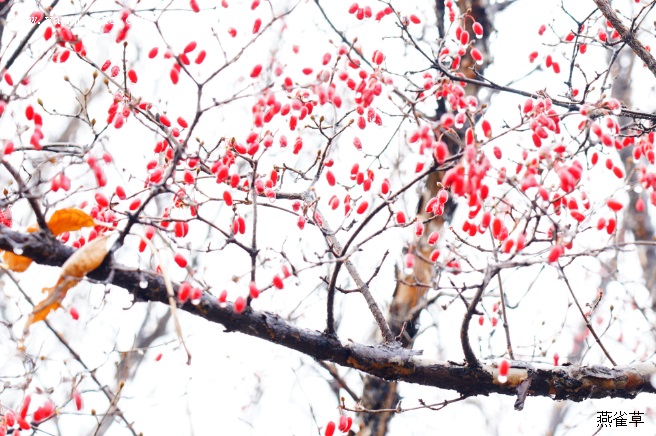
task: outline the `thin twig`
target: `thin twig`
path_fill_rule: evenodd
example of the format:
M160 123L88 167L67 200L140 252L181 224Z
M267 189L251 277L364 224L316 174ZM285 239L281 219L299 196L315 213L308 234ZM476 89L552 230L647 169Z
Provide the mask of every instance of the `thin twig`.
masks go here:
M603 344L600 339L578 301L578 300L574 292L564 271L563 267L558 264L558 268L573 299L578 309L586 324L586 326L593 336L605 355L613 365L613 366L617 366L616 362L612 358Z

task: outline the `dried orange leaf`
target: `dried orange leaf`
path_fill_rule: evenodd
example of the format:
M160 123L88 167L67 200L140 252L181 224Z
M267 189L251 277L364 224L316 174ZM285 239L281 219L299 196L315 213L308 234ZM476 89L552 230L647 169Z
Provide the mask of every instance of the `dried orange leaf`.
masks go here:
M8 251L3 253L4 266L9 269L15 272L23 272L32 264L32 259L22 256L17 255Z
M48 222L48 226L54 235L57 236L68 231L75 231L85 227L89 227L94 226L94 219L86 213L79 209L71 208L56 210ZM33 261L26 257L17 255L11 252L6 252L3 254L4 266L15 272L23 272L27 270ZM32 233L39 230L38 224L33 224L27 228L28 232Z
M102 262L108 252L107 243L108 236L105 235L97 238L88 243L78 250L66 261L62 267L61 277L71 278L70 277L81 279L88 273L97 268Z
M42 292L49 294L46 298L34 307L33 311L28 320L25 327L25 331L32 324L45 319L49 313L61 307L61 303L69 290L77 284L79 280L73 279L64 279L60 277L56 286L51 288L43 288Z
M34 323L44 320L50 312L54 311L62 306L59 301L55 301L48 304L42 303L34 307L34 311L30 316L25 327L27 328Z
M85 227L89 227L94 226L94 222L93 218L83 211L79 209L71 208L56 210L48 221L48 226L54 235L57 236L68 231L75 231Z
M98 267L102 262L108 252L107 245L108 236L102 236L95 239L76 251L63 265L61 274L57 283L54 287L42 289L49 294L44 300L34 307L33 312L28 319L25 329L34 323L45 319L49 313L59 308L69 289L75 286L84 276Z

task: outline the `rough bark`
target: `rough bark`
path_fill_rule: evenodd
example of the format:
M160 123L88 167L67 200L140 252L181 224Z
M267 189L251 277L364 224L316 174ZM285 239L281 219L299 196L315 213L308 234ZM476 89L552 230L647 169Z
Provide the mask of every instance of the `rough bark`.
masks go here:
M656 76L656 60L636 36L634 32L633 27L629 28L625 25L612 7L610 0L594 0L594 2L607 20L612 24L613 28L617 30L623 40L630 46L633 51L646 65L649 70Z
M228 332L238 332L265 340L299 352L320 361L327 361L387 380L421 384L456 391L465 396L488 395L494 393L516 396L519 386L530 380L529 396L548 396L556 400L582 401L591 398L634 398L639 392L656 393L649 379L656 373L656 363L650 362L613 368L568 366L552 367L533 367L521 362L512 363L507 383L499 383L495 366L485 365L472 367L452 362L442 362L424 358L419 351L408 350L397 344L372 346L350 342L344 343L322 332L296 327L275 314L247 309L241 314L236 313L231 304L219 304L217 298L205 293L198 304L185 303L180 309L211 322L222 324ZM168 296L165 283L162 277L150 271L138 270L113 262L110 255L88 278L125 289L133 295L136 301L151 301L168 304ZM61 266L75 250L40 232L27 234L13 231L3 226L0 230L0 249L9 250L22 249L21 254L43 265ZM147 281L147 286L141 287L143 281Z

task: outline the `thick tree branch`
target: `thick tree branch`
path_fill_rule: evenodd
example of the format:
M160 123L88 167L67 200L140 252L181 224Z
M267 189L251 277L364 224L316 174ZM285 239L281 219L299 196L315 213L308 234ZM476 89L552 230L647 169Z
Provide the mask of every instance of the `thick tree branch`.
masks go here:
M656 374L656 363L650 362L613 368L568 366L533 368L522 362L514 362L508 375L508 381L504 384L498 383L496 367L489 365L473 367L450 362L433 361L422 357L420 352L405 349L396 344L371 346L349 342L344 343L321 332L295 327L275 314L248 309L239 315L235 312L231 304L220 305L215 297L205 294L197 306L187 302L181 309L210 321L222 324L227 330L250 335L300 352L320 361L328 361L388 380L396 380L453 390L467 396L492 394L517 395L517 389L524 380L531 378L529 396L549 396L557 400L582 401L586 399L607 397L632 398L641 392L656 393L649 379ZM153 272L141 271L114 263L108 257L98 269L89 274L89 278L105 282L123 288L132 293L137 301L155 301L167 304L168 296L164 280ZM0 249L10 250L22 248L22 255L32 258L36 263L60 267L75 250L39 233L23 234L4 227L0 229ZM149 283L144 289L139 286L144 279Z
M656 60L640 41L637 39L633 29L627 28L622 22L611 6L609 0L593 0L606 19L611 23L613 27L620 35L623 41L625 41L631 48L636 55L644 62L655 77L656 75Z

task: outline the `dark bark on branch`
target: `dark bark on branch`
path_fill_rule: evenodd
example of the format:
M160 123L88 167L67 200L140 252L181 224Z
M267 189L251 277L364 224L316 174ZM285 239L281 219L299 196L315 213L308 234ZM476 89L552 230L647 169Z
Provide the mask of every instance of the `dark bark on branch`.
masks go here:
M656 75L656 60L640 41L636 37L634 30L626 27L621 20L612 7L609 0L594 0L595 3L604 16L612 25L615 30L617 30L623 40L630 46L633 51L646 65L655 77Z
M467 396L486 395L493 393L516 395L519 384L531 377L529 396L550 396L557 400L583 401L589 398L632 398L641 392L656 393L649 380L656 372L656 363L650 362L615 368L569 366L533 368L522 362L515 362L512 366L505 384L498 383L496 368L489 365L471 367L451 362L431 361L420 356L421 352L404 349L399 345L369 346L350 342L345 344L320 332L296 327L274 314L247 309L241 314L235 313L231 304L220 305L215 297L205 294L198 305L184 304L181 309L211 322L220 323L230 332L241 332L300 352L319 361L328 361L388 380L402 381L453 390ZM142 271L115 264L108 257L100 267L87 276L92 279L102 281L125 289L131 293L137 301L155 301L167 304L168 298L165 283L161 277L149 271ZM74 253L73 249L40 232L28 234L16 232L3 227L0 231L0 249L13 250L20 247L22 254L43 265L60 266ZM144 289L139 286L144 279L149 283Z

